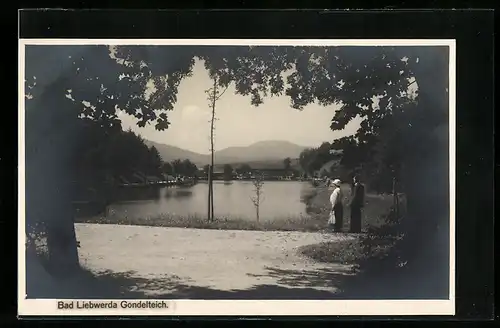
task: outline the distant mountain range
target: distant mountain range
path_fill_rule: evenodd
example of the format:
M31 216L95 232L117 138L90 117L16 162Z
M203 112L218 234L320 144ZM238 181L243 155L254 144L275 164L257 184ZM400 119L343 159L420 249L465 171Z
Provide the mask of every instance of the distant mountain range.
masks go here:
M263 141L255 143L245 147L229 147L215 152L214 157L214 162L216 165L241 163L264 162L277 162L282 163L285 158L297 159L302 151L307 148L287 141L273 141ZM200 167L210 163L210 155L202 154L190 151L177 147L146 140L145 142L149 147L154 146L156 147L164 161L172 161L176 159L188 159Z

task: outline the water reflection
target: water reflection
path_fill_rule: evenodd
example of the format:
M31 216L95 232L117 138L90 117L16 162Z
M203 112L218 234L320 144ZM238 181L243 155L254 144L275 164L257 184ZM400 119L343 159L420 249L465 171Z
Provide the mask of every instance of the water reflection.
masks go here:
M208 184L200 183L190 187L166 187L139 191L130 191L126 196L109 206L110 211L116 217L155 217L166 214L184 216L193 216L206 217L208 190ZM316 190L309 182L287 181L265 181L263 188L262 202L260 206L261 220L271 220L279 218L286 218L309 215L314 207L313 201ZM255 220L255 209L251 199L255 194L254 187L251 181L233 181L229 182L219 181L213 181L215 216L222 218L231 218Z
M192 195L192 191L191 189L178 187L179 188L170 188L166 187L162 189L164 194L163 197L166 198L174 198L191 197Z
M114 198L116 202L132 201L149 200L159 200L162 188L155 186L150 186L146 187L128 187L116 188Z

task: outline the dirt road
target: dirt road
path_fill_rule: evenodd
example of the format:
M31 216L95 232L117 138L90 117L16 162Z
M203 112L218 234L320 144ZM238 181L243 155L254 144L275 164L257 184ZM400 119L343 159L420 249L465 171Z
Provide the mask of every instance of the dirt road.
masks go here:
M90 270L110 280L115 279L121 288L122 296L139 297L208 298L242 297L269 298L327 298L337 292L336 281L344 275L350 274L350 266L316 263L298 254L296 249L301 246L341 238L353 238L348 236L326 233L235 231L210 230L114 225L76 224L76 233L81 246L79 251L82 264Z

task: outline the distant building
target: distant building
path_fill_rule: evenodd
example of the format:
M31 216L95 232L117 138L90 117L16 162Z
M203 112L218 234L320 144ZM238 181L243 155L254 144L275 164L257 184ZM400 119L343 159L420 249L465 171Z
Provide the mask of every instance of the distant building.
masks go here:
M288 171L283 168L270 168L266 169L262 169L257 171L262 174L263 174L265 178L271 179L276 178L282 178L290 176L292 176L292 172Z

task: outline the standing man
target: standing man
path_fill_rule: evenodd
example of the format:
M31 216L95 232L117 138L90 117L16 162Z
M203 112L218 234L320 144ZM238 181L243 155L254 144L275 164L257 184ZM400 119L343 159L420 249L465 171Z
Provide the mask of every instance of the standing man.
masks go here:
M364 205L364 196L365 192L364 185L360 183L359 176L354 176L353 180L354 186L353 184L352 197L350 204L351 212L351 221L350 232L355 233L361 233L362 221L361 216L362 209Z
M343 225L343 205L342 201L343 197L342 192L340 186L342 182L338 179L334 179L331 184L333 185L334 189L330 197L330 201L332 208L332 213L335 219L334 228L336 232L341 232Z

